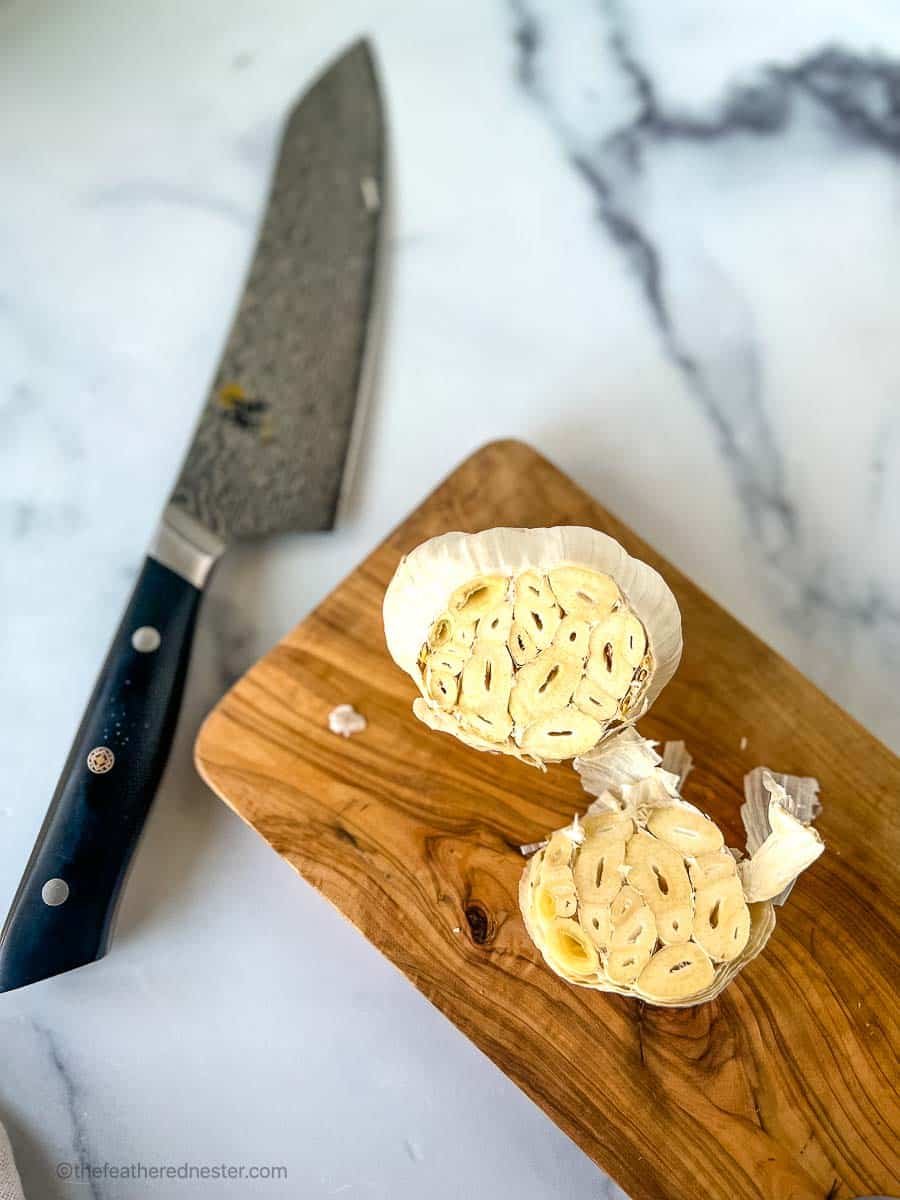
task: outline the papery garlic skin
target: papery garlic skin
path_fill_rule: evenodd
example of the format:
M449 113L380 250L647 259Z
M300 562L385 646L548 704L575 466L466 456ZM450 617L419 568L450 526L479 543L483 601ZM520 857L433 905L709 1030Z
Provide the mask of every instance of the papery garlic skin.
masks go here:
M611 733L641 716L677 668L681 652L681 616L671 591L656 571L628 555L611 537L581 526L548 529L494 529L478 534L448 533L422 544L401 562L384 597L384 625L390 655L414 679L422 695L413 710L429 727L450 733L475 748L514 755L535 765L570 759L593 748Z
M660 757L653 745L628 728L575 764L585 787L597 797L580 824L581 840L575 843L560 830L535 852L524 870L519 889L520 906L528 932L552 970L572 984L635 997L660 1006L689 1007L713 999L765 945L775 926L774 908L798 875L825 850L820 837L805 820L818 810L816 781L782 777L782 784L762 767L745 780L749 859L726 847L721 830L701 811L681 798L678 788L690 767L690 757L680 743ZM768 797L767 821L759 822L761 793ZM676 773L662 769L663 760L678 769Z

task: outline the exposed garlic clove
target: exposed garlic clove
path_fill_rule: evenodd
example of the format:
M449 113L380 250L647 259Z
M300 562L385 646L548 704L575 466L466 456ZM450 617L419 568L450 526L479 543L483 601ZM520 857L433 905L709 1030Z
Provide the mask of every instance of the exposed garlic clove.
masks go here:
M570 892L552 892L543 882L538 885L533 901L534 907L540 921L545 925L551 923L558 918L570 918L576 916L577 906L577 901L574 889Z
M602 725L570 705L557 713L537 721L527 727L518 740L519 746L525 751L545 761L563 761L582 753L598 741L603 731Z
M619 700L623 698L631 683L636 667L630 663L623 652L622 642L616 631L619 623L615 620L621 615L617 613L612 615L592 630L589 643L589 656L587 662L587 675L606 691Z
M496 608L505 597L509 586L509 579L503 576L477 576L463 584L452 593L448 606L449 610L458 621L473 621Z
M555 648L546 650L537 660L524 666L516 673L514 686L510 696L509 711L516 724L528 725L542 716L550 715L564 708L570 701L581 674L582 665L580 661Z
M628 842L626 854L626 863L629 867L628 882L645 896L651 906L674 899L681 901L688 899L692 892L690 881L682 855L643 829L639 829Z
M556 897L545 887L538 882L530 900L532 910L538 922L545 926L551 924L557 917Z
M460 674L469 656L469 650L452 642L444 645L430 654L426 661L426 668L432 671L438 671L450 674L455 676Z
M559 605L568 616L596 619L598 615L610 613L621 598L617 583L608 575L578 566L561 566L548 572L550 586Z
M698 810L682 802L676 805L655 810L647 821L647 828L658 838L684 855L699 856L710 854L721 849L724 843L722 832L714 823Z
M623 659L633 670L641 665L647 650L647 641L646 632L643 625L636 615L626 607L621 607L600 622L594 631L598 643L612 642L616 648L617 656Z
M611 982L621 987L625 987L633 984L650 960L651 954L649 950L632 946L610 948L605 961L605 967L607 976Z
M450 613L444 613L434 621L429 630L426 641L429 648L433 650L443 646L452 639L454 627L454 620Z
M562 619L557 628L553 638L553 644L573 656L584 660L587 656L589 651L590 625L588 621L579 618L567 616Z
M559 626L562 616L546 578L535 571L528 571L517 577L514 586L515 596L513 614L517 628L526 630L531 636L534 645L539 652L550 645Z
M624 884L610 905L611 920L614 927L628 920L632 914L643 906L644 901L639 892L628 884Z
M694 939L714 961L732 961L742 953L748 940L750 931L750 914L739 879L733 876L711 882L699 889L695 895L693 935Z
M595 681L585 676L578 684L574 692L573 701L576 707L586 715L602 723L612 720L617 714L619 710L619 700L614 696L608 693Z
M478 622L474 621L468 622L458 622L454 624L452 634L452 641L453 645L463 649L470 649L474 644Z
M599 957L596 948L578 923L570 919L558 919L545 928L545 941L544 952L546 957L565 973L578 977L589 977L599 970Z
M589 938L600 953L605 954L609 947L612 935L612 927L609 904L580 903L578 907L578 915L580 924Z
M494 719L500 714L507 713L513 674L513 665L505 646L478 639L463 670L460 683L459 704L460 710L467 715L484 715Z
M677 851L640 829L629 841L626 851L626 863L630 868L628 875L628 884L638 890L652 909L656 920L660 939L667 944L687 941L692 932L692 887L682 856Z
M450 709L456 706L459 694L459 680L457 676L445 670L434 670L427 666L424 677L425 690L428 697L442 709Z
M508 642L508 648L516 667L520 667L534 660L539 652L531 631L525 626L514 620L512 624Z
M734 857L728 850L724 848L720 851L711 853L700 856L689 862L688 869L692 885L696 891L707 884L720 880L737 876L737 864Z
M546 608L531 607L524 609L517 606L514 611L514 623L517 631L527 631L535 648L539 652L550 646L561 621L561 615L559 609L553 605Z
M629 816L616 810L598 811L588 811L582 821L582 825L586 838L591 838L596 835L610 834L626 842L634 832L634 822Z
M490 743L495 748L505 744L511 735L513 727L513 722L508 712L498 709L466 714L461 717L459 723L459 736L468 731Z
M510 638L513 616L512 604L505 602L495 609L487 613L479 619L477 627L477 635L480 640L506 644Z
M638 977L649 961L657 940L656 922L652 910L646 905L641 905L633 910L613 927L609 951L606 961L606 973L613 982L621 985L632 984Z
M573 875L579 897L592 904L609 904L622 887L621 867L624 863L626 845L624 840L617 839L614 834L606 834L587 840L576 857Z
M515 607L524 609L536 607L540 608L555 607L556 601L548 580L546 576L535 570L527 570L517 576L514 583L514 601Z
M713 982L714 972L712 963L702 948L693 943L665 946L656 952L638 977L636 988L639 995L652 1002L684 1000L701 992Z

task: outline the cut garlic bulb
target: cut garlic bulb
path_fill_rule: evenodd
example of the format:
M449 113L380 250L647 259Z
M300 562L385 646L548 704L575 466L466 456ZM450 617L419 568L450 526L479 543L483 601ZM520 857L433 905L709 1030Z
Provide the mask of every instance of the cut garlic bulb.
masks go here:
M630 556L609 536L580 526L548 529L495 529L476 534L448 533L425 542L401 561L384 597L384 624L391 657L412 676L421 693L413 712L433 729L449 732L473 747L513 755L537 766L585 755L615 730L631 724L644 713L677 668L681 652L681 617L672 593L656 571Z
M591 755L589 761L575 760L584 785L598 796L576 827L580 838L573 840L570 829L556 832L526 866L518 895L526 928L548 964L560 977L580 986L627 995L661 1006L687 1007L713 999L765 945L775 925L773 903L824 848L818 834L806 822L817 809L815 781L778 777L761 768L745 780L749 859L739 862L714 822L679 796L680 773L666 772L659 764L676 758L685 770L690 761L682 745L661 759L652 744L627 728Z

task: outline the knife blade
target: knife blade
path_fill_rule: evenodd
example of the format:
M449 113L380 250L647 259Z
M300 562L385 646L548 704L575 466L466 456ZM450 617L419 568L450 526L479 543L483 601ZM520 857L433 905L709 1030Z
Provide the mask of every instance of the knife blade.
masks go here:
M301 98L285 124L267 206L241 299L195 433L91 697L0 937L0 993L100 959L107 951L125 876L168 756L177 720L200 601L211 572L230 542L286 530L332 529L353 439L357 403L371 382L385 183L385 128L376 68L369 43L361 40L334 62Z

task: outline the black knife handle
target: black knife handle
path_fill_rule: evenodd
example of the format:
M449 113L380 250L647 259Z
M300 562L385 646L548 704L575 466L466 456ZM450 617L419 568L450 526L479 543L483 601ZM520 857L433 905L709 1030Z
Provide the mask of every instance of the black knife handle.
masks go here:
M99 959L107 950L120 889L169 754L182 696L191 645L202 591L167 567L147 557L92 694L39 835L0 937L0 992L29 984Z

